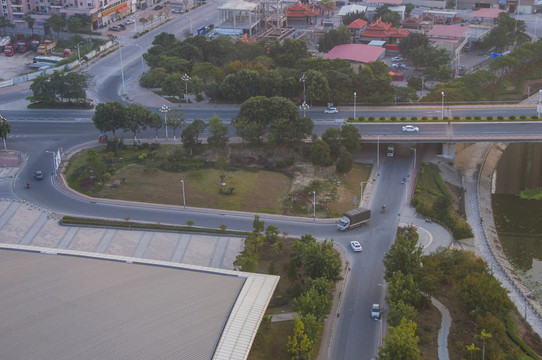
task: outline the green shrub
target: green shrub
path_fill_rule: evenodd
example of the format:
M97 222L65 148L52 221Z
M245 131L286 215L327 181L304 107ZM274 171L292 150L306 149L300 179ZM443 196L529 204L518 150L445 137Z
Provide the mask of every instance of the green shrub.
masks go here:
M504 120L504 117L499 115L497 118L497 119L501 121Z
M481 117L480 116L476 116L473 118L477 121L480 121L481 119Z
M361 116L357 118L357 121L361 122L365 121L365 117Z
M511 115L507 118L510 120L514 120L517 118L513 115Z
M525 115L521 115L520 118L521 120L525 120L527 117Z
M493 119L493 117L491 116L487 116L487 118L485 118L489 121L492 121Z
M459 116L455 116L452 118L456 121L459 121L461 118Z
M427 121L428 119L428 117L424 116L420 119L423 121Z
M469 121L473 118L470 116L466 116L465 119Z
M393 116L391 117L390 118L391 121L395 121L398 119L394 116Z
M434 121L438 121L439 119L439 117L435 116L433 116L432 120Z
M417 121L417 117L413 116L415 117L411 117L411 121Z
M387 119L384 117L380 117L379 121L380 119L380 121L384 121Z
M369 121L374 121L375 119L375 118L371 116L371 117L368 118Z
M450 119L446 116L444 117L443 118L444 121L448 121Z
M532 115L531 118L533 120L537 120L538 118L538 116L536 115Z
M349 117L347 120L347 122L355 122L355 119L353 117Z
M401 117L400 120L402 121L406 121L406 117Z

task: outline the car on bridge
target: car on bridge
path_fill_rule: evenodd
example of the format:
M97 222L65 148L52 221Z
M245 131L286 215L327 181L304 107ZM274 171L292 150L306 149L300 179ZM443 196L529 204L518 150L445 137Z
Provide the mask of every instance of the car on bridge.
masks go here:
M409 125L405 125L407 126L403 126L402 129L403 132L418 132L419 130L419 128L415 126Z
M333 107L329 107L331 108L326 108L324 111L324 113L329 114L334 114L339 112L337 108Z

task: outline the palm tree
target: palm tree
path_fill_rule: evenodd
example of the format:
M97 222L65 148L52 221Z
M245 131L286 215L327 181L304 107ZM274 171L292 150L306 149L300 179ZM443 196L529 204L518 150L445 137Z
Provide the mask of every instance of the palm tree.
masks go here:
M491 338L492 336L491 334L485 331L485 329L482 329L481 333L478 337L482 340L482 360L485 360L485 344L486 340Z
M473 355L474 351L479 351L480 349L475 346L473 342L472 344L467 346L467 352L468 350L471 354L471 360L473 359Z
M3 34L5 37L5 31L6 27L14 28L14 26L5 15L1 15L3 16L0 16L0 27L4 28L3 29Z
M54 14L46 21L50 24L49 25L53 31L57 32L57 39L59 35L59 32L63 29L66 24L66 20L59 14Z
M35 19L33 18L29 15L25 16L24 20L27 24L28 28L31 29L32 33L32 37L34 35L33 28L35 23Z

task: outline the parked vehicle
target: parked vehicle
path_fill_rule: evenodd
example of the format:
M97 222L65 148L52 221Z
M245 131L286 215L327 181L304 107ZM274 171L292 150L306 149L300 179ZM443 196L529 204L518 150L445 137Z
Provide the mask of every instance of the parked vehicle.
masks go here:
M404 58L400 56L396 56L391 59L394 62L400 62L404 61Z
M56 46L57 44L57 40L45 40L43 44L39 45L37 52L40 54L44 54L44 53L52 51Z
M157 5L152 9L156 10L160 10L164 8L164 6L162 5Z
M132 19L127 19L125 22L126 25L129 25L134 23L135 21Z
M125 24L121 24L117 25L121 30L126 30L126 28Z
M72 55L72 53L70 49L69 48L65 48L67 49L64 49L63 54L64 57L68 57Z
M22 40L16 43L16 49L17 53L25 53L27 50L27 45L26 41Z
M14 46L12 45L6 45L4 48L4 54L7 56L13 56L14 54Z
M173 9L172 12L175 13L181 14L183 13L183 9L181 9L175 8L177 9Z
M387 157L393 157L394 155L394 147L395 146L392 145L388 146L387 151Z
M115 25L111 27L109 27L109 31L121 31L121 27L116 25Z
M360 226L364 223L370 220L371 210L366 208L357 208L352 210L351 210L344 213L342 218L337 224L337 228L341 231L348 230Z
M0 38L0 51L3 52L5 47L6 46L11 44L11 40L10 36L5 36Z
M407 66L403 63L393 63L392 66L394 69L405 69L406 67Z
M33 51L37 51L39 46L40 46L40 41L38 40L32 40L30 44L30 49Z

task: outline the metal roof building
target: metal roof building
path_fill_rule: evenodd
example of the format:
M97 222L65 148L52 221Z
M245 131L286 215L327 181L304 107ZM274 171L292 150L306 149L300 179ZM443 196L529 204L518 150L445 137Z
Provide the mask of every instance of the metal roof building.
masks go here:
M79 359L246 359L257 330L278 281L279 277L180 264L176 263L72 251L3 244L0 249L1 291L0 326L0 359Z

